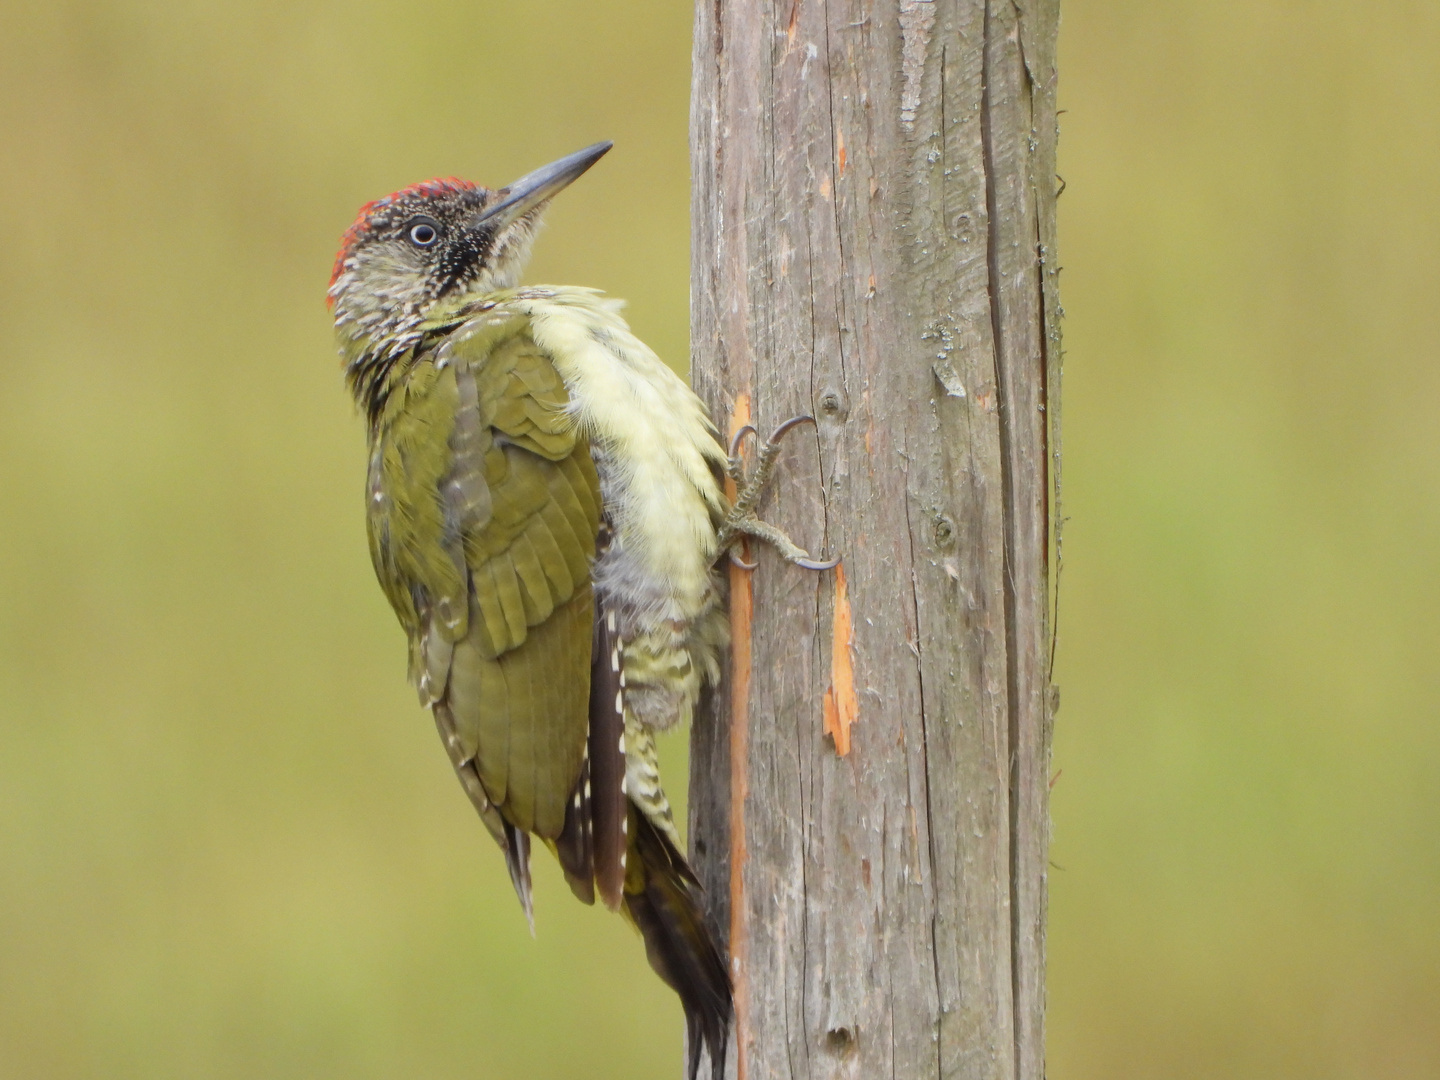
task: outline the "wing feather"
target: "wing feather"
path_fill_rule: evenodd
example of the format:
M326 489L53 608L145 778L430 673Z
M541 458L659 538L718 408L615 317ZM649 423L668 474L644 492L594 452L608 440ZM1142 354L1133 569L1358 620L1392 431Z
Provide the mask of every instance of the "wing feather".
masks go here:
M563 599L574 592L574 582L559 542L551 531L548 522L537 518L527 530L526 534L534 546L547 579L557 597Z
M532 832L553 843L565 833L567 872L591 873L589 801L575 805L586 771L594 601L590 577L601 506L598 478L587 441L577 432L566 389L550 357L533 343L527 319L499 310L450 328L444 344L415 360L402 393L393 394L375 429L370 531L377 572L413 643L412 672L425 700L435 703L439 727L473 802L504 821L500 836L523 904L529 893L521 834Z
M511 560L522 587L522 594L526 607L527 625L534 625L551 615L555 606L555 599L538 554L528 532L519 536L510 551Z
M542 508L539 514L549 532L554 538L569 573L574 580L587 580L589 575L589 556L583 553L581 542L564 510L556 502L552 501Z

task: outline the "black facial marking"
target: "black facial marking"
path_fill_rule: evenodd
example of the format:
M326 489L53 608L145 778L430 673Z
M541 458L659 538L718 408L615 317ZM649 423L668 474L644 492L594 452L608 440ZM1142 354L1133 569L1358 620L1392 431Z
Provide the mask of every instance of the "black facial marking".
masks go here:
M459 228L451 231L435 253L434 276L437 285L436 296L443 296L461 285L474 279L487 260L495 238L489 230L474 230Z
M465 286L477 276L492 251L495 237L492 230L467 228L468 223L484 203L484 191L466 190L448 193L442 198L401 200L390 212L391 224L389 233L422 255L428 267L427 275L430 295L437 299Z

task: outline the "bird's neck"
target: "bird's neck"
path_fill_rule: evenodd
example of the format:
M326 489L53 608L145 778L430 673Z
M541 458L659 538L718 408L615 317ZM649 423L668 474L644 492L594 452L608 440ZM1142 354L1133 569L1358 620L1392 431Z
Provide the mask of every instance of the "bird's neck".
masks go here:
M373 337L368 335L351 337L337 324L337 341L344 366L345 378L358 406L366 417L373 431L390 395L412 363L424 338L417 324L396 333Z
M411 311L383 320L345 317L346 313L337 306L335 323L337 346L343 363L346 380L359 407L367 418L373 434L392 392L401 387L415 361L438 337L464 320L476 304L493 303L498 294L470 292L431 304L423 310Z

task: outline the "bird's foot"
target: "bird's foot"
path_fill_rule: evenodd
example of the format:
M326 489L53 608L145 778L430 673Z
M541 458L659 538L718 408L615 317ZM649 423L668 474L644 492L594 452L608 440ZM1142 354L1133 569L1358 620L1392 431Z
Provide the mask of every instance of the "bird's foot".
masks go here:
M737 430L731 440L727 473L735 485L737 496L718 533L719 550L726 553L735 566L752 571L758 564L744 560L735 548L747 537L769 543L788 561L802 568L819 571L831 569L839 564L839 558L823 561L817 560L797 545L780 529L759 519L755 509L774 471L780 448L780 440L791 430L804 423L814 423L813 416L801 415L789 419L778 426L768 440L759 443L755 468L747 474L740 448L748 436L759 437L756 429L748 424Z

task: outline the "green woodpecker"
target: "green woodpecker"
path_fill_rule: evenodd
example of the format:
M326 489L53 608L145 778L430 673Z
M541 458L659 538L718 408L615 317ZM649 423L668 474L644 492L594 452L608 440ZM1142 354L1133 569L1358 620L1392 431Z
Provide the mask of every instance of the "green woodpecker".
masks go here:
M722 1075L732 1003L727 967L704 922L700 887L686 860L658 773L654 734L689 719L703 684L715 681L727 631L716 561L742 533L776 542L793 562L821 568L752 513L774 458L774 436L750 479L717 440L705 409L686 384L629 331L616 303L584 288L516 287L544 206L611 147L601 142L495 191L453 178L421 183L365 206L343 240L328 294L347 380L369 425L368 534L376 574L409 639L409 676L432 715L463 788L504 854L510 876L533 931L529 846L532 833L553 850L576 897L624 911L642 934L651 966L679 995L686 1015L692 1080L706 1046L716 1079ZM727 505L718 479L726 469L742 484L735 507Z

